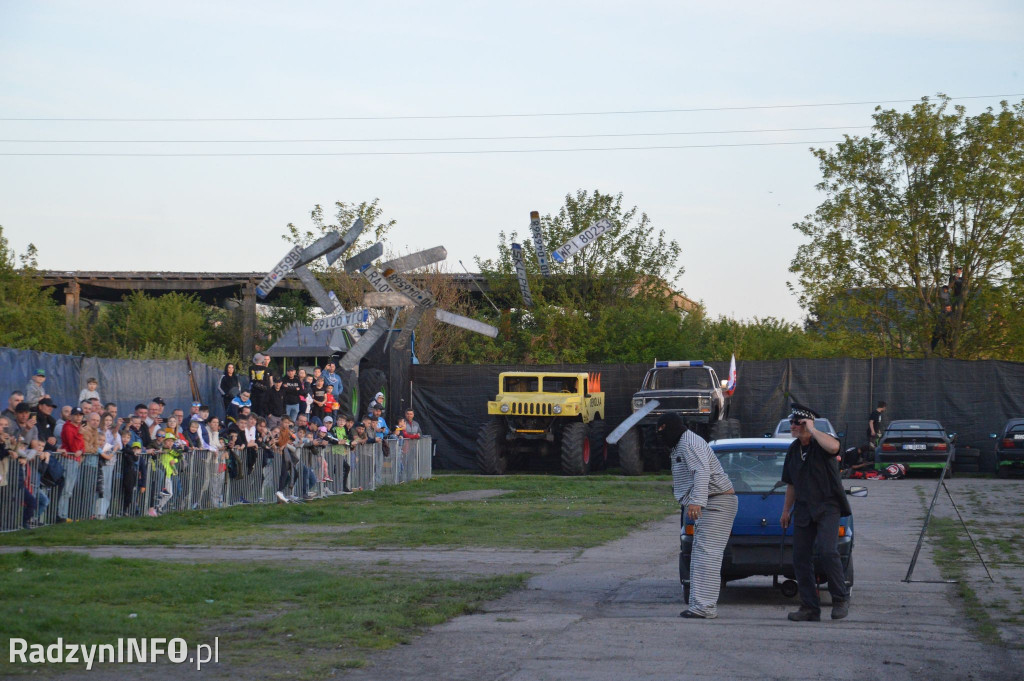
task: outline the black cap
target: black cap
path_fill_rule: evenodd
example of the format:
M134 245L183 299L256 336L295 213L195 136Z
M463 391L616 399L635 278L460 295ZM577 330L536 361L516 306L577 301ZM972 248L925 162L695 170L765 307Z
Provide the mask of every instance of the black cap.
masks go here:
M791 404L792 413L790 415L790 419L814 419L819 418L819 414L810 408L795 402Z
M15 413L30 413L32 410L30 406L24 402L20 402L15 408Z
M72 409L71 414L72 415L83 415L83 411L79 408L78 409L77 407Z
M41 406L45 406L56 407L56 403L54 403L52 399L48 397L43 397L37 404Z
M150 401L157 404L158 404L162 406L166 406L166 404L164 400L160 397L155 397Z

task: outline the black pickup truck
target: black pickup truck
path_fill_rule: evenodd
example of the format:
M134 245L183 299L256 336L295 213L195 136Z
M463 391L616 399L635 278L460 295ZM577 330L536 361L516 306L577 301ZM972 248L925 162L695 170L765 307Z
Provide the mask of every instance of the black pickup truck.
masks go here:
M649 469L661 469L667 462L667 450L659 446L653 428L661 414L678 413L690 428L706 439L716 439L740 436L738 420L729 419L730 399L725 390L727 381L720 380L714 369L700 361L656 361L653 367L647 371L640 390L633 395L631 407L634 413L652 399L657 399L660 405L623 436L618 445L620 464L626 474L638 474L643 471L645 460Z

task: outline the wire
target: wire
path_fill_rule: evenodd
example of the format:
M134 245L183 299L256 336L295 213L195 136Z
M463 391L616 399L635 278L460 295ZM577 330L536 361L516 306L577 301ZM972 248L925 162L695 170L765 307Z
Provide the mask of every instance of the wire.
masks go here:
M285 157L346 156L387 156L505 154L586 152L601 151L658 150L705 148L748 147L837 143L842 140L823 140L819 141L729 143L694 145L669 145L618 147L598 147L555 149L511 149L465 150L401 151L302 152L233 152L217 153L213 152L181 153L118 153L96 152L0 152L0 156L10 157L14 156L31 157L36 156L71 157L75 156L92 157L255 157L264 156Z
M257 139L185 140L133 139L134 140L95 139L0 139L0 143L161 143L186 144L201 143L205 144L260 143L342 143L365 142L422 142L467 141L530 140L560 139L609 138L732 134L791 132L862 129L873 127L864 125L844 126L746 129L637 133L608 133L553 135L488 136L474 137L371 138L325 139Z
M0 121L67 122L285 122L385 120L423 120L521 118L624 115L704 112L837 107L876 104L918 103L921 99L892 99L818 103L705 107L658 109L525 113L423 115L367 116L274 117L234 117L130 118L108 117L93 118L83 117L0 117ZM980 99L1024 96L1024 92L1008 94L949 97L950 100Z

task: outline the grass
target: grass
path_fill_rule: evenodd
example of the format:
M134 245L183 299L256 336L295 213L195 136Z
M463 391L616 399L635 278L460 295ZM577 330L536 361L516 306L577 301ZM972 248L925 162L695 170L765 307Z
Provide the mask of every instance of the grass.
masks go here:
M212 545L405 547L444 546L513 547L523 549L560 549L592 547L621 537L644 524L663 517L677 509L667 476L636 478L597 476L576 478L542 475L524 475L497 477L448 475L305 504L287 505L244 505L221 510L172 513L158 518L132 518L81 522L0 535L0 545L29 546L96 545ZM508 489L509 494L476 501L434 501L432 496L476 489ZM338 525L348 526L350 531L338 532Z
M135 559L96 559L72 553L35 554L28 551L0 556L0 574L4 574L0 603L0 644L8 651L11 637L49 645L59 637L70 643L116 643L118 637L182 637L193 648L219 637L220 662L230 664L234 677L252 676L244 671L250 668L265 677L271 669L288 669L304 678L323 678L339 668L363 666L366 653L406 642L422 629L474 611L481 602L496 598L523 584L526 574L458 580L430 578L376 571L366 576L344 567L321 565L314 567L225 563L187 565ZM9 664L6 654L0 666L0 675L60 670L51 666Z
M933 557L944 579L957 580L957 593L962 600L965 613L975 624L979 638L985 642L994 645L1003 645L997 625L990 616L988 609L968 582L964 564L969 552L974 553L970 542L963 534L962 528L957 520L932 515L928 530L929 538L937 544L937 550L933 551Z

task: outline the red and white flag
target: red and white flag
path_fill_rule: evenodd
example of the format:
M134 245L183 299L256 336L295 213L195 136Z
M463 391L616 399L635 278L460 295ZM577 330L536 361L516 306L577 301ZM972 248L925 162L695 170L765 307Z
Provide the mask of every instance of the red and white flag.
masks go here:
M731 360L728 381L725 392L731 396L735 391L737 383L737 372L735 355L733 353Z

